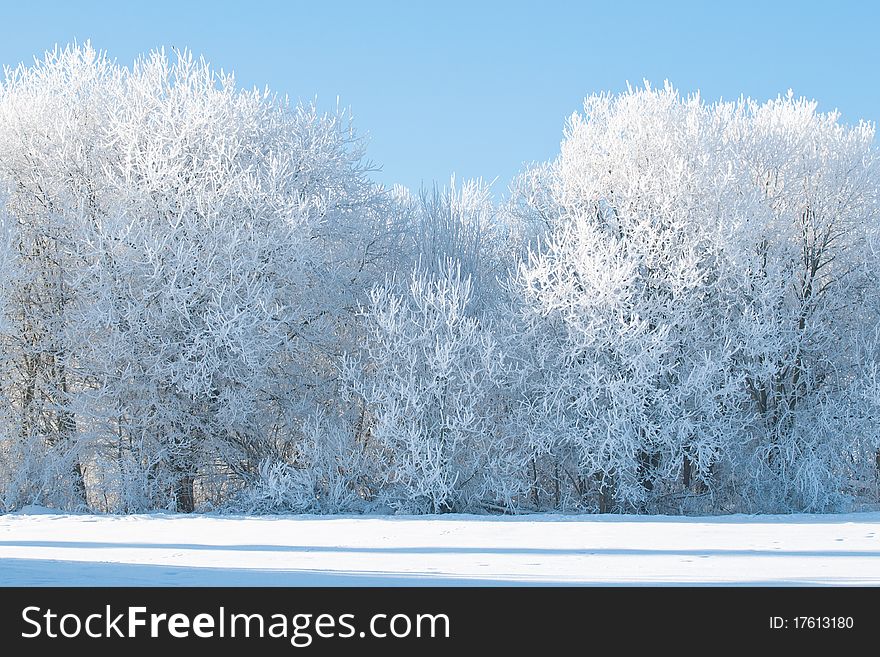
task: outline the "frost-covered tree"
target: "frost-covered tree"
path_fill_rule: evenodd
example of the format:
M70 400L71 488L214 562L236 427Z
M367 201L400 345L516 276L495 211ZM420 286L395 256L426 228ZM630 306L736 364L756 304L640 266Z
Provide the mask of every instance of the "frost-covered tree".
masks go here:
M368 329L363 355L351 363L350 377L356 398L361 399L365 412L364 440L375 444L386 462L380 494L387 505L409 511L445 512L483 508L484 504L511 506L517 491L518 464L506 434L503 420L506 361L491 320L476 307L471 278L463 275L458 262L449 261L439 273L414 270L408 283L389 282L375 288L363 313Z
M871 248L878 229L880 179L873 127L863 123L855 126L841 125L837 113L819 114L815 104L789 95L763 105L748 101L739 104L727 135L732 154L730 169L742 180L743 194L755 198L753 210L742 224L734 227L728 248L744 282L737 300L741 320L731 327L742 347L738 365L742 370L755 423L753 461L741 466L752 475L752 494L775 508L819 510L835 507L850 494L850 482L865 461L866 438L857 419L866 412L858 389L863 387L861 359L867 351L859 346L875 342L879 307L876 300L876 259Z
M118 260L134 268L123 280L113 339L120 359L109 376L125 430L139 438L162 435L166 475L172 477L177 507L191 510L194 480L200 472L220 477L216 485L206 478L205 484L222 493L231 475L248 484L265 459L285 454L301 437L299 423L331 402L334 360L341 352L349 311L359 299L356 289L377 239L371 227L377 195L364 177L358 149L341 117L321 117L311 108L293 108L261 92L237 91L230 77L216 75L208 65L185 56L172 65L159 53L138 63L119 90L117 118L111 127L118 149L127 155L113 175L119 183L121 230L130 253ZM102 280L97 288L112 290L113 280Z
M22 67L8 72L0 90L0 183L4 192L6 242L16 266L1 283L6 327L0 345L2 351L3 425L8 437L7 459L16 466L4 492L5 505L34 502L73 506L86 505L85 468L90 455L92 425L76 416L83 401L79 393L91 385L79 359L84 346L73 319L80 308L91 303L76 282L89 257L85 244L103 216L105 198L102 171L106 161L102 131L108 117L103 91L117 82L120 71L89 48L72 48L54 53L31 68Z
M352 312L380 268L385 231L377 212L385 201L366 178L360 147L343 116L321 116L311 107L293 107L265 92L236 90L233 79L185 53L174 62L156 52L124 70L87 46L59 51L34 67L15 70L3 86L0 164L10 200L6 203L24 264L9 287L7 315L18 323L4 353L16 371L8 382L19 433L28 441L42 441L81 474L83 444L95 466L92 477L106 507L126 509L164 507L192 510L197 497L209 503L256 479L265 458L294 453L304 420L333 406L335 369L352 332ZM71 505L69 494L52 503Z
M534 356L521 372L525 418L540 418L531 433L538 451L552 454L554 487L561 470L580 496L597 491L599 509L637 507L679 487L715 490L725 483L728 503L808 509L826 508L841 491L849 462L863 462L857 436L842 430L848 414L860 415L845 389L853 379L854 346L864 329L876 325L875 308L866 296L867 240L876 223L876 160L868 126L842 127L836 115L817 114L814 104L788 97L762 106L751 102L705 104L696 96L684 99L670 87L587 98L584 114L570 119L560 157L527 184L521 205L534 224L543 224L544 237L516 279L525 352Z
M549 189L532 192L553 202L543 201L544 238L521 269L515 283L520 295L523 336L529 357L521 376L527 391L524 411L539 452L552 454L554 495L558 498L560 485L571 485L582 499L596 492L599 510L639 508L651 494L674 492L673 481L707 483L712 465L719 460L725 435L730 431L723 409L735 403L736 385L729 365L734 349L722 325L729 310L720 289L729 275L722 244L706 214L739 212L725 203L732 194L724 184L716 184L712 138L721 130L716 116L696 98L683 99L670 89L589 98L583 116L574 115L569 123L560 156L553 166Z
M393 274L375 287L359 316L363 324L362 345L350 356L346 379L355 408L359 409L355 432L361 445L377 459L369 498L393 508L423 511L442 511L489 508L514 508L522 488L522 460L511 438L508 410L506 337L499 330L499 278L509 266L509 238L490 196L489 187L480 181L456 182L454 176L447 187L421 191L417 197L400 188L394 189L394 211L401 252Z

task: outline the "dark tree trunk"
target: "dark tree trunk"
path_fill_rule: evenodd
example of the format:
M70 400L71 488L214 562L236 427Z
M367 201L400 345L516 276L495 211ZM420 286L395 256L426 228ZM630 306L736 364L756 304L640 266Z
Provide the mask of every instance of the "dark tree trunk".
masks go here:
M875 453L875 464L878 480L880 480L880 449L877 449Z
M86 494L86 489L84 479L84 472L81 463L77 460L72 469L73 485L77 499L81 500L84 504L88 505Z
M177 511L183 513L192 513L194 510L194 482L192 477L188 475L181 475L178 479L175 485L175 498Z
M533 457L531 464L532 468L532 484L531 491L532 495L533 503L536 509L539 509L538 477L537 470L536 461Z
M560 484L559 477L560 477L558 461L554 461L554 498L555 508L559 509L560 503Z
M76 431L76 422L73 413L67 410L60 411L58 423L59 428L60 440L64 443L73 447L72 445ZM77 499L84 504L87 504L83 467L78 457L71 470L73 488ZM63 389L66 394L66 381Z
M653 490L653 468L655 465L655 456L643 450L638 453L638 476L639 482L644 489L649 492Z

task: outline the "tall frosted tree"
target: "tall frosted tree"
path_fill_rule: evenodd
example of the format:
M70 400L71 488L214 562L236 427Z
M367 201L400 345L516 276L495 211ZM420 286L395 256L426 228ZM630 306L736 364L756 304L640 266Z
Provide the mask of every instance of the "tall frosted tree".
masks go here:
M722 452L722 438L729 429L722 409L736 402L735 374L728 367L734 347L723 333L723 320L730 310L721 290L729 273L721 238L706 219L720 208L729 216L741 211L737 204L725 204L734 195L728 186L714 184L713 138L721 130L719 118L697 98L681 99L668 89L589 98L583 114L570 119L560 157L554 162L546 189L532 196L553 199L542 208L544 236L516 277L528 357L521 383L527 387L525 413L541 452L552 454L554 495L558 498L560 485L573 486L575 495L603 510L640 508L651 494L670 493L670 484L677 476L685 486L705 481Z
M740 466L752 475L752 496L771 500L773 508L819 510L836 507L853 493L852 483L870 471L870 433L861 420L865 415L863 363L875 353L878 316L875 242L880 212L878 193L880 181L873 126L863 123L851 127L840 123L837 113L819 114L814 103L788 95L762 105L749 101L738 104L727 140L733 154L729 168L742 179L743 193L755 198L753 210L734 230L729 248L744 281L738 296L739 322L732 326L741 349L738 361L750 399L749 412L754 425L751 461Z
M2 338L3 429L7 435L7 458L17 466L5 493L7 504L22 500L76 506L86 504L84 472L92 426L76 417L82 401L80 393L91 384L79 359L84 345L76 332L74 317L83 305L91 303L78 286L78 276L88 264L87 242L104 215L105 192L102 168L106 162L102 132L109 115L103 97L107 88L117 83L120 71L89 48L71 48L48 56L31 68L21 67L9 72L0 90L0 182L5 193L4 225L14 269L2 282L6 325Z
M854 346L876 326L875 305L866 295L872 259L866 246L876 224L876 163L869 126L840 126L836 115L819 114L814 104L788 97L763 105L750 102L704 104L698 96L683 98L670 87L588 97L584 112L570 119L560 155L549 167L525 180L520 206L542 236L515 281L527 363L520 381L537 451L552 455L554 487L562 475L580 497L592 495L599 510L641 508L653 498L693 487L719 494L725 484L729 504L815 509L828 507L846 484L847 463L864 462L859 436L842 431L847 414L860 415L846 389L852 381ZM734 502L735 489L751 491Z
M87 46L58 51L33 67L15 70L2 88L2 172L9 196L7 207L22 266L8 285L7 314L18 323L6 344L9 407L22 440L33 442L36 435L81 477L84 460L94 464L95 486L110 507L126 509L168 507L192 511L197 497L209 502L256 477L266 455L289 452L300 437L302 418L332 405L334 368L352 331L349 318L359 299L359 285L380 267L385 231L377 214L383 198L366 179L359 146L343 116L321 116L311 107L293 107L265 92L236 90L232 76L216 74L209 65L185 53L174 62L156 52L125 70ZM83 483L73 479L57 504L85 503Z
M364 329L361 349L350 358L346 376L356 404L364 410L357 428L364 442L372 446L378 461L376 499L391 507L406 510L440 512L514 507L521 488L521 464L516 446L512 443L506 416L508 364L504 338L497 323L499 278L506 260L504 231L486 185L479 181L457 182L454 177L445 189L423 190L416 198L404 190L396 191L396 208L406 259L398 262L396 273L374 287L360 314Z

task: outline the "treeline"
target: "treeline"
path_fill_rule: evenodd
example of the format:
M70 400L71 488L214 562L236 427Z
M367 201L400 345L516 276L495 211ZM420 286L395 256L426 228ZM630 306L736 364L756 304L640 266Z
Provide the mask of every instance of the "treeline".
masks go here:
M9 70L0 88L0 502L7 511L27 504L120 513L154 510L486 512L563 511L709 513L740 511L832 511L877 501L880 484L880 298L878 294L880 179L873 125L849 126L802 98L709 103L667 87L593 96L569 119L558 158L523 171L501 204L479 180L414 193L373 184L362 146L345 114L324 115L263 92L243 90L199 59L153 52L126 69L87 45L58 50L32 66Z

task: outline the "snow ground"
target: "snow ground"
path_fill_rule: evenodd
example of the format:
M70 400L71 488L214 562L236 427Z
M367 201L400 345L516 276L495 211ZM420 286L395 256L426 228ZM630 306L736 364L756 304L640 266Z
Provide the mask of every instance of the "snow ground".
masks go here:
M647 516L579 516L545 515L506 517L468 516L213 516L162 514L126 516L58 515L38 508L0 516L0 586L196 586L631 585L880 585L880 512L834 515L683 517Z

